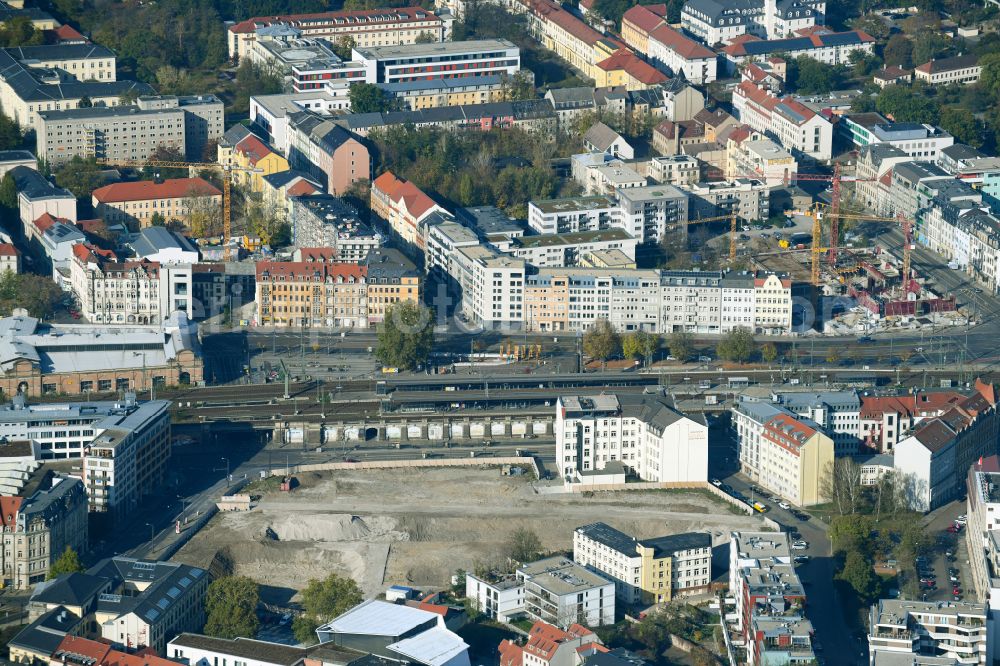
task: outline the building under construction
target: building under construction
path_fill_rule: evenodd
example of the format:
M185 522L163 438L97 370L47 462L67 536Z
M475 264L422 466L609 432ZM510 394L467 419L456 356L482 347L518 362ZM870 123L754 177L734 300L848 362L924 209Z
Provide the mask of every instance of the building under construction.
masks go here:
M841 279L846 286L846 294L856 300L859 305L877 317L917 317L939 312L951 312L956 310L956 300L954 295L942 296L931 291L921 279L910 270L910 274L905 276L895 257L877 247L872 254L859 255L853 254L855 262L851 267L838 269Z

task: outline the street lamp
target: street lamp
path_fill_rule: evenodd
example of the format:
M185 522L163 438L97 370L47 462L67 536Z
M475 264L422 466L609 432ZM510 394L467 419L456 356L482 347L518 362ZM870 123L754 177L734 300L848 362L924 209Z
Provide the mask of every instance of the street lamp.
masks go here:
M228 482L230 476L229 469L230 460L224 457L220 459L226 462L226 473L225 480Z
M146 524L150 529L150 542L152 542L154 538L154 527L152 523L146 523Z

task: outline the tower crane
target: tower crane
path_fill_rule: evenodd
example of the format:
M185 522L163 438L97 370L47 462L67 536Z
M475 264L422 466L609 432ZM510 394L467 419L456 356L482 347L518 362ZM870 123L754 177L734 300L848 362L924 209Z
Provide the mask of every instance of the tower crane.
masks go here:
M737 253L737 234L738 230L737 221L737 211L735 205L727 215L699 218L688 220L685 225L686 227L693 223L712 222L727 220L730 222L729 255L730 261L735 261Z
M830 212L821 214L819 210L820 206L816 204L810 214L813 218L811 264L811 281L814 286L819 286L820 280L819 262L821 254L832 250L835 236L831 236L831 247L821 247L822 239L821 216L831 217L831 233L839 228L839 220L849 219L879 221L899 222L904 233L903 266L902 270L904 290L909 278L911 256L911 241L912 229L910 221L900 214L895 217L888 217L872 215L842 214L834 211L832 205Z
M151 167L176 168L218 169L222 172L223 190L222 202L223 206L223 249L225 262L230 259L230 243L232 230L231 219L231 202L232 174L236 172L261 173L262 169L215 162L200 162L153 160L136 160L126 159L118 160L106 158L97 158L96 162L103 165L130 168L142 168Z

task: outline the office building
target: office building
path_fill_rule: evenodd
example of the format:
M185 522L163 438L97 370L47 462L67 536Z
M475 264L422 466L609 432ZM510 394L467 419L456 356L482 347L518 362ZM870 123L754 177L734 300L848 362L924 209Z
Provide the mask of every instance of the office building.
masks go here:
M806 36L796 36L777 39L762 40L750 38L734 41L720 50L722 55L728 60L728 70L733 71L750 62L763 61L777 55L783 59L793 59L803 56L808 57L828 65L835 66L849 64L851 53L871 54L877 40L862 31L834 32L824 29L814 31Z
M708 439L707 426L702 418L687 416L674 409L659 395L620 395L563 396L557 400L555 430L557 464L563 477L572 481L598 473L611 463L613 467L621 466L645 481L664 483L696 483L708 481Z
M365 81L372 83L405 83L420 80L432 80L436 78L458 79L469 76L498 75L514 76L520 69L520 49L512 43L503 39L485 39L451 42L442 42L368 47L355 46L351 59L362 67Z
M683 29L710 46L728 41L745 34L765 39L779 39L806 28L825 24L826 0L784 0L777 2L765 0L741 0L725 3L714 0L686 0L681 11L681 24Z
M162 221L162 226L173 219L188 225L193 217L209 215L214 219L222 208L222 192L209 182L199 177L169 179L158 181L143 181L112 183L94 190L92 194L92 204L97 214L109 225L120 224L141 228L150 227L155 220Z
M257 38L257 31L268 26L289 26L300 31L303 37L322 38L334 43L343 37L350 37L358 47L385 46L416 43L423 35L430 35L436 43L444 40L445 22L433 13L420 7L403 7L388 9L346 11L264 17L255 17L230 25L227 30L229 57L235 59L247 57L252 44Z
M943 85L955 83L964 85L979 81L982 71L982 67L979 63L979 57L973 53L949 58L935 59L917 66L914 70L914 75L916 79L932 85Z
M513 576L477 575L467 571L465 577L466 585L465 596L474 602L476 610L489 618L502 622L507 622L524 613L524 584Z
M536 267L566 268L578 265L582 256L590 252L612 250L620 250L634 262L637 240L623 229L611 229L564 234L544 234L519 236L510 241L509 253Z
M602 521L576 528L573 537L573 560L614 580L618 600L630 606L666 603L675 597L707 592L711 579L711 534L694 532L644 539L637 539L611 527Z
M769 200L770 188L760 179L738 178L731 181L706 181L694 184L689 188L691 200L689 206L688 216L691 223L697 222L699 218L716 217L728 215L734 212L739 220L752 221L766 220L769 216Z
M533 620L545 622L564 629L572 625L601 626L614 623L615 613L615 585L611 580L561 556L556 556L519 566L516 572L517 579L525 586L525 614Z
M521 323L525 316L525 282L527 265L524 260L502 254L487 246L478 245L458 248L450 257L448 273L461 290L461 312L466 319L474 324L488 326L504 326Z

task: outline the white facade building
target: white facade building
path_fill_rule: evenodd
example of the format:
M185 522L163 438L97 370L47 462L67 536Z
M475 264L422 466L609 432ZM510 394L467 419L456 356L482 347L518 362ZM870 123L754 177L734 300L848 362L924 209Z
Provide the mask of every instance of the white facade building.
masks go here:
M706 423L677 412L656 395L622 395L561 396L557 402L555 426L557 463L563 476L574 479L584 472L598 472L611 463L618 462L644 480L655 482L694 483L707 481L708 467L708 432Z
M734 112L743 123L777 141L796 156L807 156L819 161L829 160L832 156L832 123L791 97L779 98L769 91L762 89L747 81L743 81L734 89L732 101Z
M472 600L477 610L488 618L503 622L507 622L519 615L524 614L525 604L525 592L524 583L512 577L505 577L493 580L467 572L465 576L466 584L465 598Z
M523 582L525 590L525 612L530 618L543 621L563 629L573 624L580 624L593 627L613 624L615 620L615 587L614 582L562 556L556 556L520 566L516 572L517 579Z
M501 254L486 246L459 247L451 256L449 264L449 273L461 287L462 295L461 311L468 320L477 324L503 325L522 321L524 316L524 295L526 264L525 260Z

